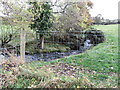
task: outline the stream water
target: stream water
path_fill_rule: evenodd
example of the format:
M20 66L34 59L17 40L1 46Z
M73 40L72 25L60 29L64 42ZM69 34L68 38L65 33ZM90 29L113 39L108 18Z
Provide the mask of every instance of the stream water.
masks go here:
M25 55L25 62L38 61L49 61L61 58L72 55L75 55L83 52L83 50L71 50L67 52L58 52L46 53L42 53L30 55ZM3 59L7 60L9 57L10 56L7 56L1 55L0 58L1 56L0 61ZM19 58L20 58L20 55L16 56ZM0 68L2 68L2 65L0 65Z
M45 61L49 61L61 58L72 55L75 55L83 52L87 50L88 49L90 49L91 45L90 43L89 45L90 40L89 43L86 39L84 46L82 47L78 50L72 50L65 52L56 52L46 53L42 53L31 55L25 55L25 58L26 62L36 61L40 60ZM5 55L0 54L0 62L2 58L10 58L7 56L3 56ZM18 55L17 57L19 58L21 56Z
M75 55L83 52L91 48L92 46L92 44L90 44L90 40L86 40L83 47L81 46L82 47L78 50L71 50L67 52L59 52L45 53L37 54L31 55L27 55L25 56L26 62L28 62L40 60L45 61L49 61L61 58L72 55Z
M38 61L49 61L57 59L66 57L67 56L79 54L87 50L88 48L89 50L91 46L85 46L83 47L78 50L72 50L65 52L56 52L46 53L42 53L31 55L25 55L25 62ZM6 60L10 57L8 56L2 55L2 52L0 55L0 62L3 60L1 59ZM19 55L16 57L20 58L20 55ZM2 68L2 65L0 65L0 68Z
M70 50L72 51L64 52L57 52L47 53L37 54L31 55L27 55L25 56L26 62L37 61L37 60L48 61L54 60L60 58L67 57L65 56L75 55L83 52L79 50Z

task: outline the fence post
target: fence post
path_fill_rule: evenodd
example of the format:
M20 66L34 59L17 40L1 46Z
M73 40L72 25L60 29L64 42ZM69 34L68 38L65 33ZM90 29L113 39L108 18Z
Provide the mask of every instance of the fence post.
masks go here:
M25 43L26 39L25 41L26 35L24 28L21 28L20 41L20 61L21 59L24 63L25 61Z

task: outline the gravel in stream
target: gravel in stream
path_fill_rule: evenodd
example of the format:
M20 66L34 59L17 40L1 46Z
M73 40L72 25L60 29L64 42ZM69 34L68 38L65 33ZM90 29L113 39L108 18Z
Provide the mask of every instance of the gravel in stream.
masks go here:
M46 61L50 61L55 59L62 58L66 56L75 55L81 53L81 51L77 50L72 50L68 52L60 52L46 53L41 54L27 55L25 56L26 60L26 62L35 61L39 60Z

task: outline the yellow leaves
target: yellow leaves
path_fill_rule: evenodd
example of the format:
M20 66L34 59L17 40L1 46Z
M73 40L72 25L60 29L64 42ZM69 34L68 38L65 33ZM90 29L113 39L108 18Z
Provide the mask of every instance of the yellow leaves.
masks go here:
M80 88L80 86L77 86L77 88Z

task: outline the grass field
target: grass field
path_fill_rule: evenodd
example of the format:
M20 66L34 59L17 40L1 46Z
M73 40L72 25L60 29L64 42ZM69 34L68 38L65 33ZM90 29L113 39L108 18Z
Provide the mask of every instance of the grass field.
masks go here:
M118 83L118 79L117 75L118 71L118 25L100 25L98 26L92 26L95 28L102 30L105 34L106 40L105 42L98 45L89 50L88 50L81 54L77 55L70 56L68 57L55 60L48 62L37 61L29 63L27 63L19 67L20 69L21 74L18 75L15 84L10 85L10 87L14 87L18 88L23 87L23 88L32 87L39 87L56 88L54 87L63 88L65 87L70 88L85 88L89 87L100 88L110 88L117 87Z

